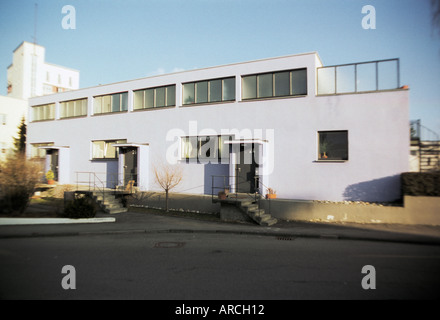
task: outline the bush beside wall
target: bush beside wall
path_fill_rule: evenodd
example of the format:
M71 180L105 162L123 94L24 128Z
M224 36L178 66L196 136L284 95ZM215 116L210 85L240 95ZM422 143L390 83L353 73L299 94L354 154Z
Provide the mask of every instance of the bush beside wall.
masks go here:
M412 196L433 196L440 197L440 172L408 172L402 174L401 177L402 194Z

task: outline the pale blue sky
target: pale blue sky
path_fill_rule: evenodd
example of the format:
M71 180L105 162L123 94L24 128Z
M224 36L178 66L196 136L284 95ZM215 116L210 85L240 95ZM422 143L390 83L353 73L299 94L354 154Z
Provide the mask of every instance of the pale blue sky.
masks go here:
M80 88L144 77L160 73L192 69L307 52L317 51L325 65L330 65L400 57L401 69L401 85L408 84L410 88L410 119L422 119L422 124L440 133L440 36L436 36L431 25L430 0L150 0L0 0L0 95L6 95L6 69L12 61L12 51L24 40L32 42L34 31L34 5L38 3L37 43L46 47L46 61L80 70ZM68 4L76 8L76 30L66 30L62 28L62 7ZM364 5L373 5L376 10L376 30L363 30L361 23L364 16L361 11Z

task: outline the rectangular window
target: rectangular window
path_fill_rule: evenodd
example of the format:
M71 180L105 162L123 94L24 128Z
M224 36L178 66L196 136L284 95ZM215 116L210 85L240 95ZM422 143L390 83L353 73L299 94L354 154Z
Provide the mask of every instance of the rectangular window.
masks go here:
M275 96L279 97L280 96L286 96L290 95L290 78L289 80L290 75L289 72L280 72L274 74L275 94Z
M196 102L199 103L204 103L208 102L208 83L207 81L203 81L201 82L197 82L196 85Z
M220 102L222 99L222 80L212 80L214 81L210 81L210 86L209 90L210 94L210 101L213 102Z
M162 107L166 106L166 89L164 87L156 89L156 107Z
M82 116L86 116L87 114L87 98L83 99L81 99L69 101L65 101L60 103L60 118L77 117Z
M182 137L181 140L182 143L181 148L181 159L186 160L194 159L202 161L213 161L224 160L229 159L229 149L227 145L225 145L225 141L232 140L232 136L218 136L215 135L211 136L202 136Z
M31 157L34 159L44 159L46 156L46 149L42 149L41 147L52 146L55 144L52 142L48 142L50 143L35 143L31 144Z
M162 107L175 106L175 85L168 86L154 88L151 88L134 91L134 110L148 109Z
M235 76L230 78L207 80L197 82L187 83L183 84L183 105L205 103L210 103L227 101L231 101L235 100Z
M260 75L257 77L258 83L258 98L262 98L271 97L273 96L273 74L262 74L264 75Z
M188 83L183 85L183 104L194 104L195 102L195 83Z
M319 131L318 134L318 160L348 160L348 131Z
M257 77L255 76L247 76L242 78L242 84L243 88L242 89L243 93L243 98L244 100L249 99L253 99L257 98Z
M154 89L147 89L149 90L145 90L144 103L143 109L144 108L153 108L154 106Z
M128 91L123 93L119 93L108 95L94 97L94 114L100 114L116 112L122 112L128 110Z
M181 158L184 159L197 159L197 144L198 142L197 137L182 137L181 142L182 140L181 153Z
M263 98L281 97L288 96L307 95L307 69L296 69L285 71L245 76L242 77L242 99L245 100Z
M222 91L222 100L225 101L231 101L235 100L235 77L233 78L227 78L222 80L222 86L223 84Z
M32 107L32 121L55 120L55 103L51 104L36 106Z
M307 95L307 69L298 69L300 70L295 70L291 71L291 95Z
M106 140L92 141L92 159L117 159L118 157L118 148L117 148L112 145L119 143L125 143L128 141L124 139L120 139L122 140Z

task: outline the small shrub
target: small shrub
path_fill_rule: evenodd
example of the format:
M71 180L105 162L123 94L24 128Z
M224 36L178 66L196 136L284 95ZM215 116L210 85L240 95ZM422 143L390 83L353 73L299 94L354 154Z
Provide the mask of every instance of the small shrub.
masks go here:
M10 156L4 161L0 163L0 212L7 213L14 213L16 212L23 213L29 204L29 200L33 193L36 185L41 180L41 167L39 164L25 158L25 155L20 154Z
M418 196L440 196L440 172L408 172L401 175L401 179L402 191L403 195Z
M95 217L96 213L96 208L93 200L89 196L83 195L77 195L74 200L67 203L65 207L64 212L65 217L74 219L85 218L91 218Z

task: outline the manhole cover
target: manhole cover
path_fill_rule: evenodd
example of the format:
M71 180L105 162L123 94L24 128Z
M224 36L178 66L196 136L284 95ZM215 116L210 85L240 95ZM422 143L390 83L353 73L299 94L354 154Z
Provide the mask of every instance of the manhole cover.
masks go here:
M154 248L179 248L184 246L185 244L185 242L156 242L154 246Z

